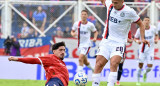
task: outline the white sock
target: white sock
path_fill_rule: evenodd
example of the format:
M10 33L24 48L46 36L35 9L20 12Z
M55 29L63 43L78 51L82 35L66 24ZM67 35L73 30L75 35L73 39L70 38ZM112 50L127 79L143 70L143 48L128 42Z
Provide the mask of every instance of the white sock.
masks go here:
M83 72L83 66L78 66L78 72Z
M147 74L149 72L150 72L152 67L147 67L147 69L143 72Z
M117 78L117 72L110 72L108 78L108 82L107 86L114 86L115 83Z
M101 73L97 73L99 74L93 74L92 77L93 79L92 86L99 86L100 82L100 79Z
M140 80L141 70L143 69L138 68L137 71L137 82L141 81Z
M94 71L95 70L91 67L90 63L89 65L86 66L92 70L93 73Z

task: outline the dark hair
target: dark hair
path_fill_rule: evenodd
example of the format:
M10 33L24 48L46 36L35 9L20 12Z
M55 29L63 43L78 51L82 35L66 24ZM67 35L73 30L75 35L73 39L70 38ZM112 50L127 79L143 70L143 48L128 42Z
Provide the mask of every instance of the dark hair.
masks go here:
M86 10L82 10L81 13L84 12L86 12L88 15L88 11Z
M52 45L52 51L57 49L61 46L65 46L65 43L63 42L59 42Z
M146 18L150 19L150 17L146 16L142 19L144 20Z

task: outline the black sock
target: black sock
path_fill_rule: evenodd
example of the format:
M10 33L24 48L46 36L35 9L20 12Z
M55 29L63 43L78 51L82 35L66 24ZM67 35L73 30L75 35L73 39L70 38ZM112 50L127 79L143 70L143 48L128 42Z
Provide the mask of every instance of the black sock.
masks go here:
M120 63L119 65L118 74L117 81L121 81L120 80L123 70L123 63Z

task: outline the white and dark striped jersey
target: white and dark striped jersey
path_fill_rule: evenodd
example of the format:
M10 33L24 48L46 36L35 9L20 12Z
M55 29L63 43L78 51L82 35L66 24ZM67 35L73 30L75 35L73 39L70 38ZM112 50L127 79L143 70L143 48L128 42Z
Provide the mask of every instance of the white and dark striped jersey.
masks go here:
M91 36L91 32L93 32L97 31L93 23L89 22L89 20L86 24L82 24L81 21L76 21L78 22L75 22L72 28L72 30L77 32L78 34L78 47L90 47L91 46L91 42L90 38Z
M141 19L140 18L134 10L128 6L124 4L123 3L123 7L119 10L117 10L113 7L112 2L111 0L106 0L105 4L107 8L107 20L105 28L103 33L103 37L104 39L108 39L123 43L126 43L127 41L128 35L129 29L130 31L131 23L133 22L137 22Z
M142 51L140 52L144 52L151 48L155 49L154 48L154 43L155 35L158 35L158 28L157 30L155 26L149 26L151 27L147 30L145 30L145 40L146 40L150 42L150 46L149 48L147 44L140 43L142 44L139 46L139 49ZM140 33L140 29L138 28L136 32L135 37L136 38L141 40Z

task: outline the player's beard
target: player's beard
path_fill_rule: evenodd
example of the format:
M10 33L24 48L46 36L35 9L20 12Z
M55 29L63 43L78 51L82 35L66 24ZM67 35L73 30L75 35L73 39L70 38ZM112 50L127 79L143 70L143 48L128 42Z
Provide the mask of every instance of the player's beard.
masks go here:
M59 59L63 60L64 58L64 56Z
M64 59L64 55L62 54L60 58L62 61Z

